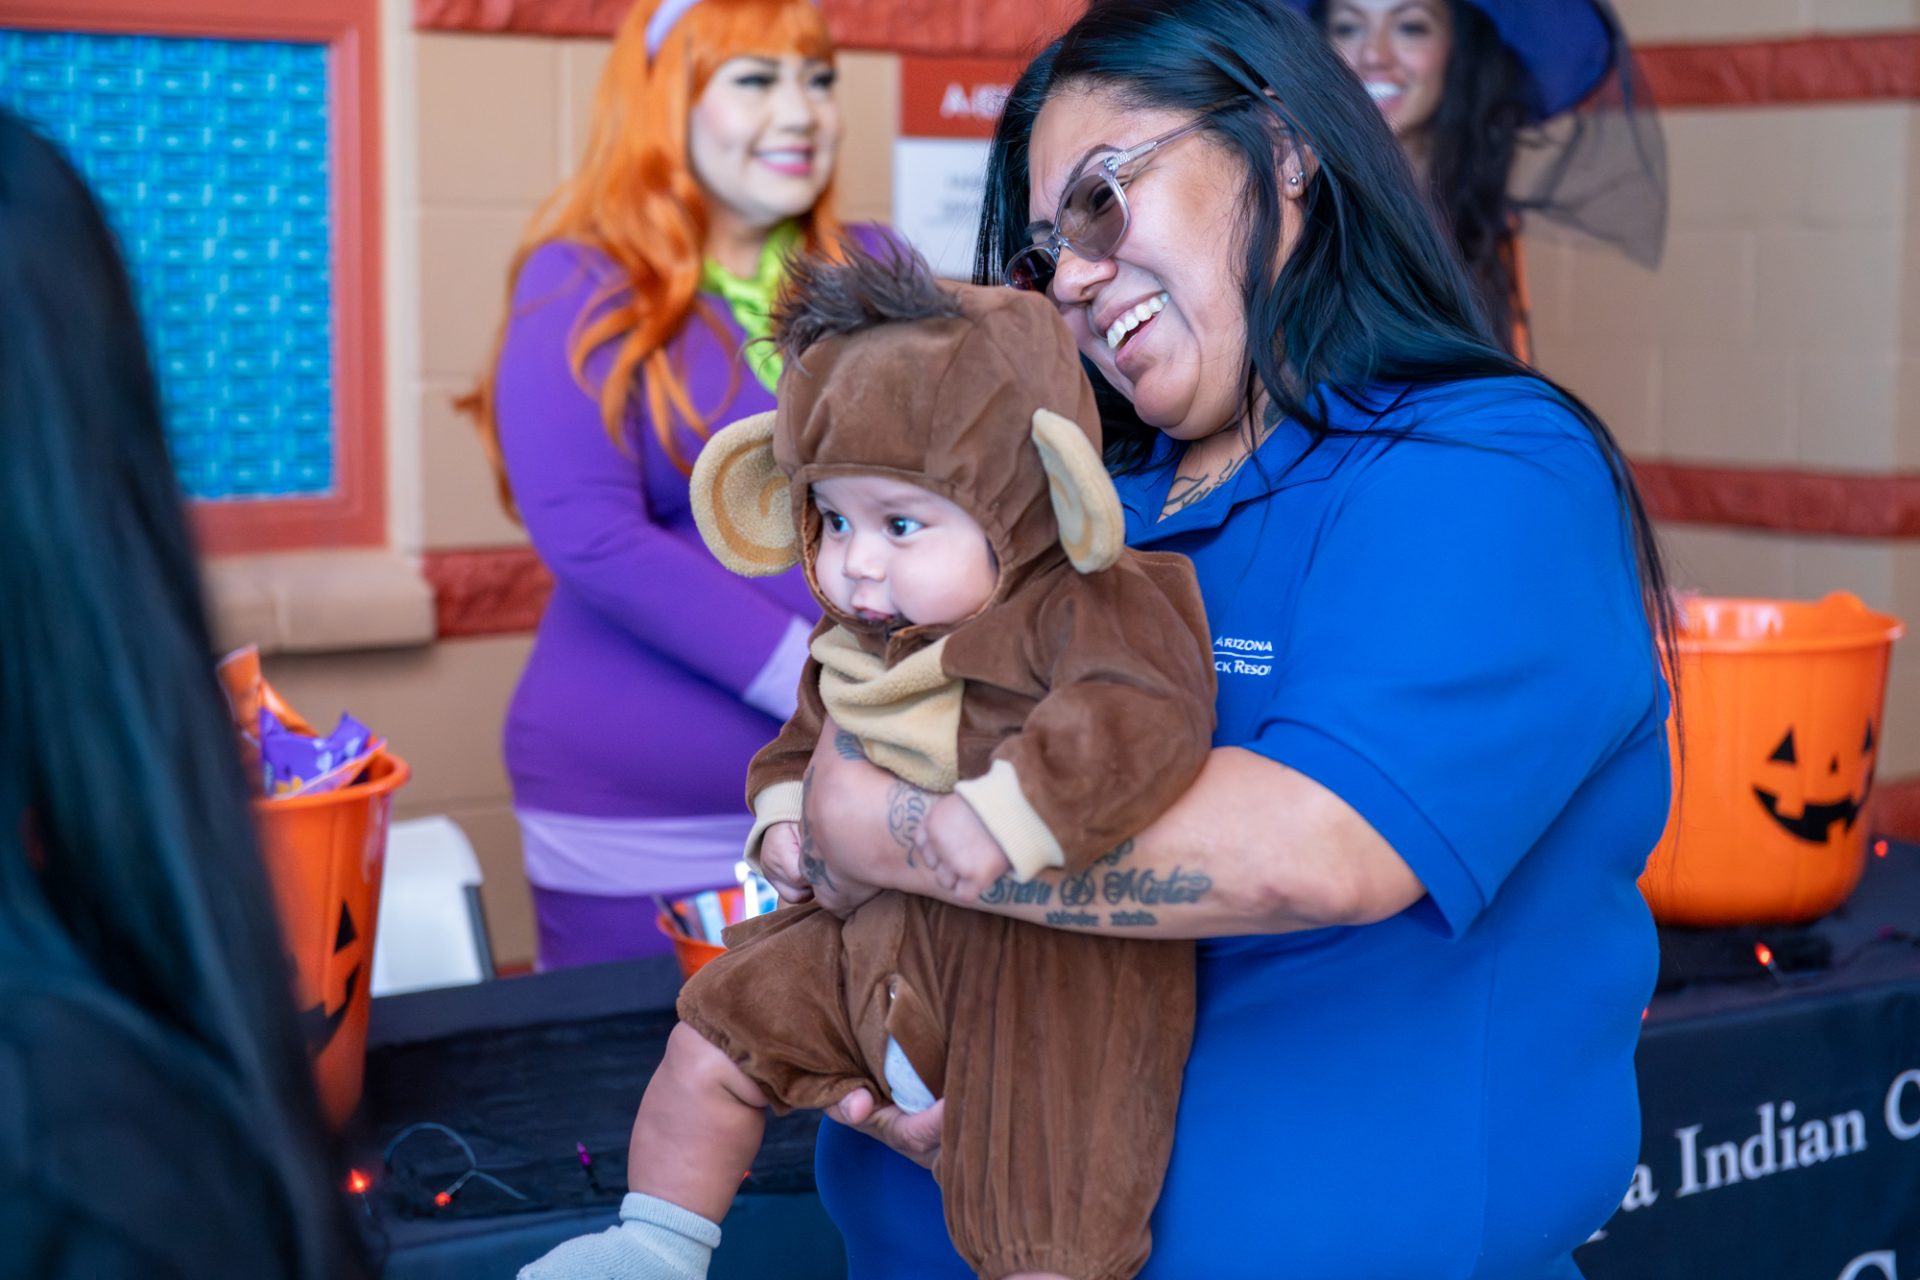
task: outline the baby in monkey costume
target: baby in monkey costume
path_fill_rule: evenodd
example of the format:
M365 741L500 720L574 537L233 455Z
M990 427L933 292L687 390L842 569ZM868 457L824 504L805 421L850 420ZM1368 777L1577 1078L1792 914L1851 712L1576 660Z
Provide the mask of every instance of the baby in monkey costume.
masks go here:
M748 857L797 839L806 769L828 717L874 762L933 797L929 832L946 805L985 831L944 851L946 874L975 887L1052 868L1082 872L1157 816L1192 783L1210 747L1215 681L1199 588L1184 558L1126 550L1119 502L1101 464L1098 414L1069 333L1042 294L939 284L915 258L884 262L852 252L847 263L799 262L775 322L786 360L776 411L732 425L707 443L692 478L702 536L722 561L742 574L775 574L800 559L823 610L793 718L751 764L748 792L756 820ZM1149 1254L1148 1220L1165 1172L1195 1003L1191 943L1125 940L1050 929L914 896L883 891L842 919L808 903L730 929L727 949L684 987L678 1027L636 1119L621 1227L565 1244L522 1276L698 1277L763 1131L762 1108L826 1108L861 1086L911 1111L947 1098L937 1170L954 1245L982 1278L1048 1274L1093 1280L1133 1276Z

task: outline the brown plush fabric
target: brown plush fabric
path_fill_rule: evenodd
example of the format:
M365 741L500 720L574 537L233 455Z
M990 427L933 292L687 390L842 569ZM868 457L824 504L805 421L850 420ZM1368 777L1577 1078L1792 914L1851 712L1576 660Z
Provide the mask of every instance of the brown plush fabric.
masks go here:
M940 667L964 684L956 749L960 779L977 779L1004 760L1072 871L1083 870L1156 817L1193 781L1210 746L1214 684L1209 638L1197 585L1183 557L1122 551L1113 566L1083 575L1069 563L1032 428L1041 408L1078 423L1097 458L1099 419L1069 334L1044 297L998 289L954 288L962 314L829 336L787 359L772 447L785 473L809 581L820 530L809 487L826 476L881 473L933 490L975 515L991 540L1002 572L995 598L977 615L951 627L884 630L835 611L814 584L826 614L816 638L837 626L889 668L941 641ZM881 1057L891 1034L947 1107L939 1174L954 1244L984 1278L1032 1268L1089 1280L1133 1276L1148 1256L1147 1222L1164 1174L1193 1012L1193 946L1078 935L886 893L842 921L817 908L790 909L729 931L729 949L686 986L680 1015L731 1056L783 1108L828 1106L857 1083L887 1097ZM825 715L818 662L808 664L796 714L751 765L748 796L790 795L819 739Z
M883 1098L886 1037L897 1038L928 1088L948 1100L938 1166L947 1224L957 1250L983 1278L1050 1270L1080 1280L1123 1280L1136 1274L1149 1254L1148 1219L1164 1177L1194 1013L1193 949L1191 943L1126 940L1061 932L891 892L863 906L844 923L815 906L788 908L728 930L729 951L703 968L681 994L680 1016L738 1063L780 1109L829 1107L858 1085Z

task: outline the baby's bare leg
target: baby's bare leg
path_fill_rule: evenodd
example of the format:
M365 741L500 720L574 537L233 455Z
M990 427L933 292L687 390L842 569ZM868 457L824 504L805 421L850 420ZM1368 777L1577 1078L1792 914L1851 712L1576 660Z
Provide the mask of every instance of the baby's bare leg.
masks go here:
M628 1189L665 1200L718 1223L725 1215L763 1137L765 1096L731 1059L684 1022L672 1031L665 1056L646 1090L631 1133L628 1161Z

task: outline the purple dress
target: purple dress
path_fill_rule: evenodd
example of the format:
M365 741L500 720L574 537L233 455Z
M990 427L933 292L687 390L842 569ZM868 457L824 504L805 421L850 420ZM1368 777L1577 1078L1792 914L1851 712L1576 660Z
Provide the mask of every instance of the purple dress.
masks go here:
M618 268L596 249L551 242L529 255L517 282L496 382L499 435L512 490L535 549L554 577L555 588L507 716L504 744L539 926L542 969L663 951L651 897L728 882L750 822L742 794L748 761L779 729L803 660L805 633L819 614L799 571L756 581L733 575L707 552L692 521L687 480L658 441L641 395L624 419L625 451L609 440L596 398L572 376L568 353L585 311L623 281ZM692 398L714 429L774 406L774 398L737 356L747 337L718 297L700 296L713 324L691 317L667 348ZM584 369L596 393L615 355L611 344L593 353ZM702 443L684 424L675 424L681 455L691 461ZM876 228L858 228L855 237L870 247L885 238Z

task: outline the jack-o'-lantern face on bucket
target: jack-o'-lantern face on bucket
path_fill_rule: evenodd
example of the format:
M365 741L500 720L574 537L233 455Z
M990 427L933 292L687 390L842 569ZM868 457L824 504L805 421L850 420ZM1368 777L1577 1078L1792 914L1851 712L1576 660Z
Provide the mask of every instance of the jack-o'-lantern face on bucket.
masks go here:
M366 947L346 901L339 902L338 920L331 953L325 965L326 979L323 983L320 1002L302 1010L299 1017L309 1053L319 1054L331 1043L346 1017L364 973Z
M1848 744L1847 751L1804 751L1794 727L1789 727L1767 760L1764 785L1754 784L1753 794L1769 816L1784 832L1812 844L1827 844L1837 823L1848 834L1870 799L1876 734L1870 720L1860 741Z
M1677 642L1679 711L1668 720L1669 748L1675 763L1668 827L1639 881L1658 922L1702 927L1810 921L1834 909L1853 891L1865 867L1873 776L1884 723L1885 693L1891 646L1902 625L1843 592L1815 602L1688 596Z
M360 1097L373 975L377 916L393 792L408 779L405 762L382 753L369 767L369 778L338 790L256 804L262 849L293 974L293 987L301 1031L315 1063L316 1080L325 1114L336 1127L345 1123Z

